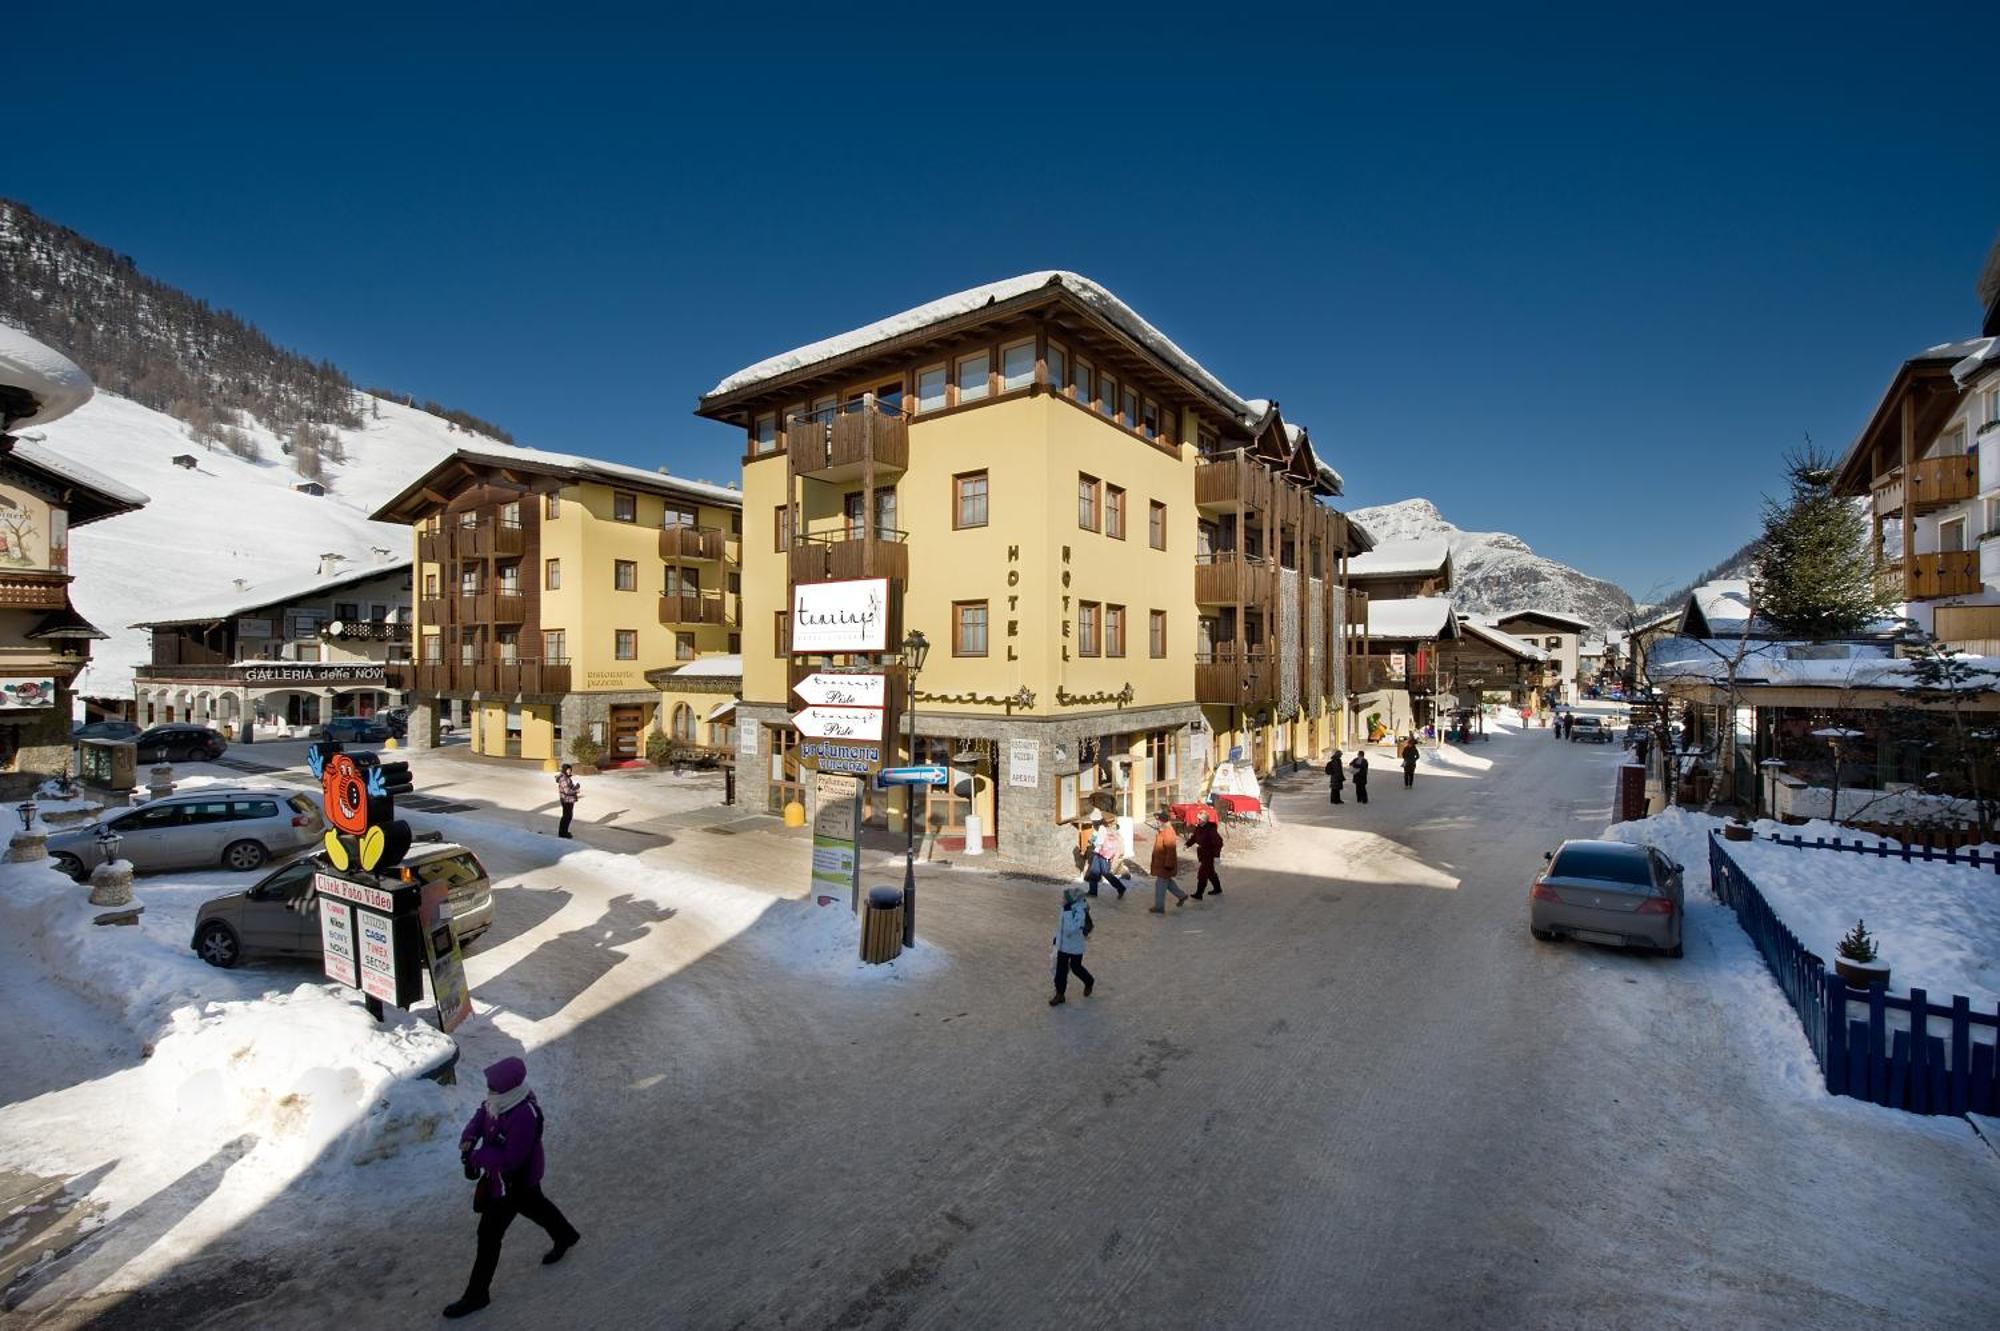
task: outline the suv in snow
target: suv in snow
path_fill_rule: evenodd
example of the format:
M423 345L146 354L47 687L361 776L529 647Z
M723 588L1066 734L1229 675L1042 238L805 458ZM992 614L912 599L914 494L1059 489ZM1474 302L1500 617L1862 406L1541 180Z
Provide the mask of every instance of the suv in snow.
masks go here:
M215 898L200 906L189 946L210 965L229 969L247 958L262 955L320 957L322 933L312 892L314 874L328 869L323 855L309 852L278 867L247 891ZM468 943L491 927L494 915L490 879L474 853L461 845L445 842L416 843L396 870L408 881L448 883L452 918L457 921L460 944Z
M1611 729L1606 725L1601 717L1593 715L1576 715L1570 720L1568 739L1573 742L1609 743L1613 737Z
M272 858L288 855L318 842L324 825L317 803L307 795L285 789L219 785L201 787L110 813L96 821L50 832L47 849L58 868L81 881L103 855L96 838L107 827L122 838L117 852L142 872L169 869L222 867L242 871L254 870Z
M210 761L224 753L229 746L220 733L204 726L189 724L162 724L147 729L132 740L136 748L136 760L141 763Z

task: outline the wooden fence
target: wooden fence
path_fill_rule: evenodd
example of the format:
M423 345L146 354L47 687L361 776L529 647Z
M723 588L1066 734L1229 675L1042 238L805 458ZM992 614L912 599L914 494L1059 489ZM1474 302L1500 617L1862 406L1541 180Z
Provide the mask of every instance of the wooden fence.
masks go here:
M1768 839L1777 844L1798 849L1819 849L1899 859L1903 862L1945 863L1949 865L1966 864L1975 869L1991 868L2000 874L2000 854L1976 849L1966 850L1950 847L1936 848L1926 845L1913 845L1906 841L1899 845L1880 841L1871 844L1859 838L1849 842L1837 837L1831 839L1816 837L1809 840L1797 834L1789 837L1773 832Z
M1968 998L1953 995L1946 1007L1929 1001L1925 989L1913 988L1903 997L1889 994L1882 983L1857 992L1799 942L1713 832L1710 837L1711 888L1715 896L1733 910L1800 1019L1830 1093L1924 1114L1993 1113L2000 1109L2000 1070L1996 1070L1996 1040L2000 1040L2000 1004L1991 1012L1973 1012ZM1943 1034L1931 1034L1932 1018L1944 1019ZM1974 1040L1974 1031L1985 1031L1991 1039Z

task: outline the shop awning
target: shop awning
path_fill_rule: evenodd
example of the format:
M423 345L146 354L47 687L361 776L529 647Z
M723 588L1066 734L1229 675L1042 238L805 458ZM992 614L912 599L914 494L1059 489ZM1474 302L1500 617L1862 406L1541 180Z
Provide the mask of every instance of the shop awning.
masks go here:
M737 700L729 699L719 704L707 714L706 721L712 723L729 716L733 714L737 706Z

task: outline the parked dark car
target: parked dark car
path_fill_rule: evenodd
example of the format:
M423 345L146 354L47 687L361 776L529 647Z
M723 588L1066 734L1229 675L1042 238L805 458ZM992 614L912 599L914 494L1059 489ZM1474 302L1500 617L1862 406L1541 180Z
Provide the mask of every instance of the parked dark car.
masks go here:
M146 729L134 739L137 761L142 763L208 761L222 755L230 747L220 733L203 726L188 724L163 724Z
M376 715L388 726L393 736L400 741L407 737L408 715L407 708L398 707L388 709Z
M126 740L141 734L142 728L135 723L119 720L104 720L90 723L79 723L72 728L72 740L95 739Z
M334 717L321 727L319 738L346 743L382 743L393 736L392 727L376 717L368 716Z

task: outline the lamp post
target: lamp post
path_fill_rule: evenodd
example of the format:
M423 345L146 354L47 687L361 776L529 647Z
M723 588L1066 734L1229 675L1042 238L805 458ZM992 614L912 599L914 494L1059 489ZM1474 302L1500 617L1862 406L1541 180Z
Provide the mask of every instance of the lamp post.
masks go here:
M902 644L907 680L907 749L909 761L913 766L916 761L916 681L928 655L929 643L921 631L912 630ZM906 856L904 885L903 946L915 947L914 908L916 890L914 874L914 785L907 783L905 804Z
M1838 799L1841 787L1842 746L1850 741L1863 738L1864 732L1835 725L1814 729L1811 734L1828 742L1833 763L1830 820L1839 826Z

